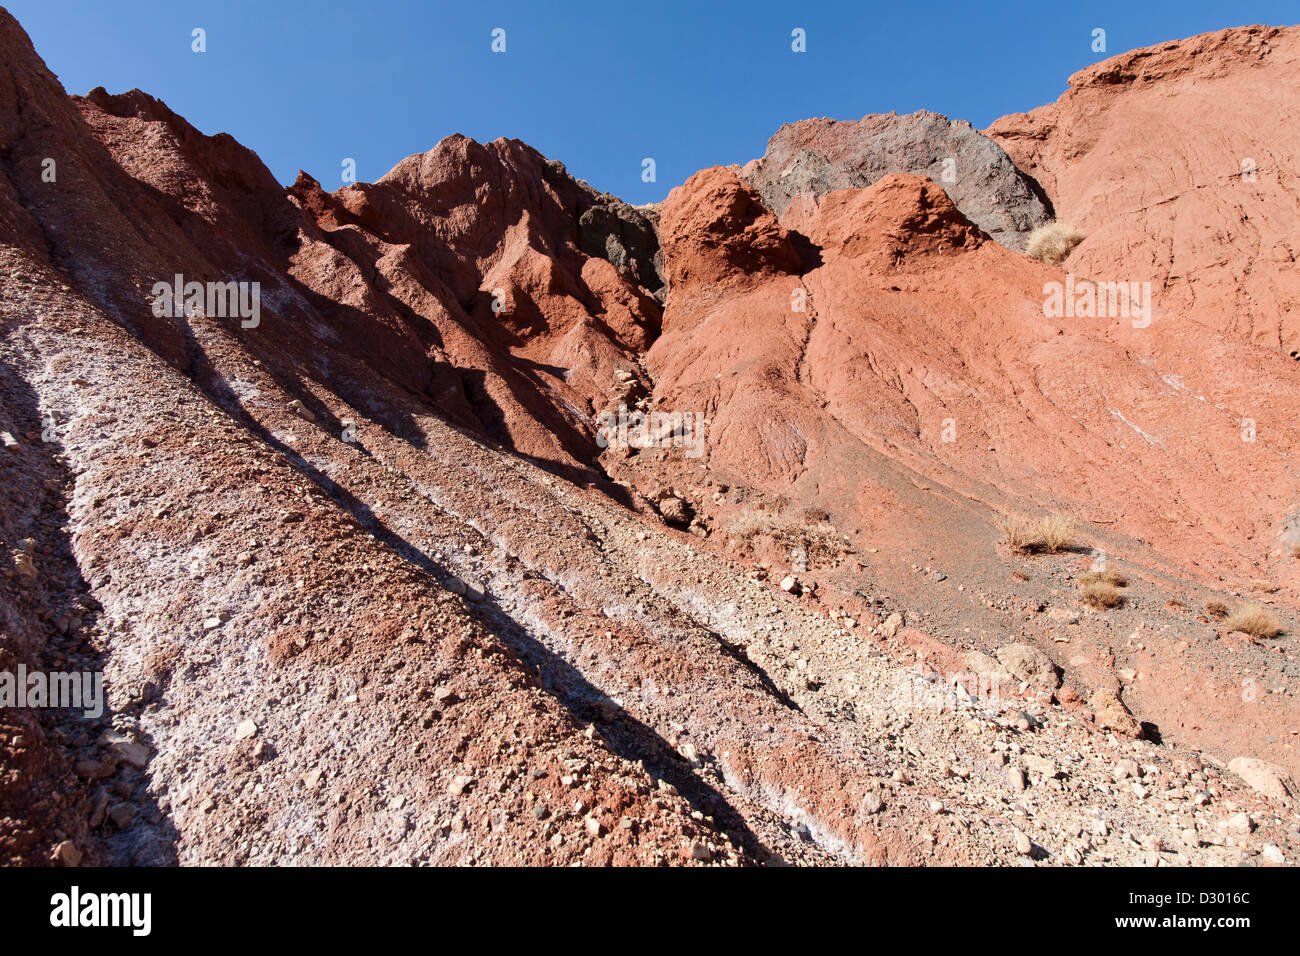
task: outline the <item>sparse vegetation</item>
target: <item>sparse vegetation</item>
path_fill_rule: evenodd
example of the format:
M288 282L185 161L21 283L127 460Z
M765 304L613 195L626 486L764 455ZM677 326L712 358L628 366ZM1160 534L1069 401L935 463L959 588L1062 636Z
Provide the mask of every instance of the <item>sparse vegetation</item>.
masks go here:
M1023 554L1037 551L1058 552L1068 548L1073 540L1076 522L1072 517L1058 515L1050 515L1035 522L1022 515L1007 515L997 522L997 527L1003 532L1005 544L1011 552Z
M1212 617L1220 619L1226 618L1229 613L1229 608L1224 602L1217 600L1210 600L1204 605L1206 613Z
M1108 568L1102 571L1087 571L1078 578L1081 587L1096 582L1101 582L1116 587L1126 587L1128 582L1123 574L1112 568Z
M1116 586L1099 579L1081 585L1081 599L1085 604L1098 609L1107 609L1119 606L1123 600L1123 596Z
M1038 534L1043 547L1049 552L1058 552L1067 548L1072 544L1077 522L1073 517L1058 515L1051 515L1042 519L1038 525Z
M1252 604L1241 607L1231 614L1224 622L1226 627L1232 630L1241 631L1258 638L1272 638L1282 633L1282 629L1274 616L1266 609L1259 605Z
M1058 265L1064 261L1078 244L1086 237L1078 228L1068 223L1054 221L1040 226L1031 232L1026 242L1026 253L1029 257L1051 265Z
M772 513L747 507L730 523L729 530L732 537L743 541L752 547L758 538L768 538L785 551L801 548L810 563L833 561L848 551L849 547L834 525L829 520L829 514L819 509L807 509L797 515L782 512Z
M1012 553L1026 553L1034 549L1037 542L1033 524L1028 518L1018 515L1007 515L997 523L997 527L1002 531L1006 545Z

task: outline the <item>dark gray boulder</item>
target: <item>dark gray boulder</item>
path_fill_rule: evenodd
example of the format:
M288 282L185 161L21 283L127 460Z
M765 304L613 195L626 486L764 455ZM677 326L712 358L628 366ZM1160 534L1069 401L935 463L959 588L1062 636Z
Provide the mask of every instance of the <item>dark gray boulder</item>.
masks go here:
M779 215L794 197L806 192L819 196L838 189L867 187L890 172L927 176L943 188L960 211L994 239L1012 250L1022 251L1028 232L1052 218L1051 204L1037 182L1018 168L998 144L963 120L952 121L936 113L922 111L908 115L872 114L854 122L817 118L785 125L770 139L764 157L746 167L746 179L758 190L765 204Z

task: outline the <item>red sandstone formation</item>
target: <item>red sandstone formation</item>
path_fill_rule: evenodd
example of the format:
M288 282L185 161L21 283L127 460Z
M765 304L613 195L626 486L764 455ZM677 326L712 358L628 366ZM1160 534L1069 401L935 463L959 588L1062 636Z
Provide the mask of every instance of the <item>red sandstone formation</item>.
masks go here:
M1121 56L1077 75L1059 104L993 124L989 141L958 125L895 117L882 135L936 128L973 156L997 156L999 183L1034 184L1089 236L1062 267L1045 266L993 240L972 218L1026 226L1003 192L961 191L904 171L868 176L844 151L861 129L798 123L797 149L855 169L852 188L802 188L768 209L762 164L700 171L651 210L596 193L523 143L449 137L375 181L327 193L305 172L286 190L230 135L206 136L146 93L66 95L10 15L0 11L0 536L0 669L104 673L106 713L0 708L0 854L7 863L711 864L1276 862L1296 856L1295 557L1299 383L1285 312L1295 289L1284 234L1295 208L1293 115L1279 107L1276 136L1249 127L1230 106L1293 65L1296 32L1250 27ZM1054 285L1151 280L1150 316L1056 314L1044 305ZM156 283L260 283L257 321L219 306L157 313ZM1010 553L996 523L1013 512L1076 515L1074 542L1055 552ZM695 456L659 417L634 441L607 446L601 413L701 414ZM1078 580L1101 556L1127 579L1115 608L1082 603ZM1219 618L1217 605L1264 604L1283 630L1274 637ZM1232 172L1240 150L1259 162L1254 194ZM1155 102L1168 132L1132 141Z

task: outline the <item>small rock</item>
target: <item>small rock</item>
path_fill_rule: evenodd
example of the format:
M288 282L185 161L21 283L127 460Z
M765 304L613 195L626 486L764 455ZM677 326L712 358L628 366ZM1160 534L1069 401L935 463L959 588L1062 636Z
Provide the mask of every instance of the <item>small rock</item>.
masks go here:
M1026 787L1026 780L1024 772L1019 767L1009 767L1007 771L1007 780L1012 789L1018 792L1024 791Z
M118 803L111 807L108 812L108 817L118 829L126 829L134 819L137 812L134 806L126 803Z
M1035 647L1025 644L1011 644L997 650L997 658L1012 675L1021 680L1037 684L1055 690L1060 684L1059 670L1047 655Z
M1033 755L1027 755L1023 758L1026 766L1030 771L1044 780L1054 778L1059 772L1054 762L1050 759Z
M1255 828L1255 822L1249 814L1242 812L1229 817L1225 824L1228 829L1245 834L1251 833Z
M1101 688L1094 692L1090 704L1094 712L1098 726L1104 729L1135 738L1142 737L1141 724L1136 720L1117 694L1105 688Z
M103 779L111 776L116 769L116 761L109 757L99 760L84 759L77 761L74 766L75 773L89 780Z
M1014 838L1015 848L1018 853L1023 856L1030 856L1033 850L1033 843L1027 835L1018 829L1014 831Z
M111 745L110 752L121 761L137 769L143 769L147 764L149 757L148 748L140 743L127 741L119 741Z
M682 744L678 749L681 756L694 767L698 767L702 766L702 762L694 745L688 742Z
M104 823L107 816L107 812L109 797L107 791L101 789L97 791L90 815L88 819L88 823L91 828L98 828Z
M258 730L257 724L252 719L246 719L237 725L234 732L234 738L237 740L242 740L250 738L257 734Z
M1072 687L1063 687L1058 691L1057 698L1062 705L1070 706L1076 704L1081 703L1083 699Z
M449 786L449 791L452 795L459 796L465 793L475 785L476 780L473 776L467 775L458 775L454 777Z
M71 840L64 840L55 847L52 858L54 862L64 866L74 868L79 866L84 856Z
M1296 786L1285 770L1278 766L1258 759L1246 757L1237 757L1228 762L1228 769L1240 777L1253 788L1264 795L1287 802L1295 799L1298 793Z
M657 506L659 512L667 523L674 526L683 527L690 523L692 516L691 510L684 500L675 496L668 496L661 500Z
M1128 778L1140 779L1141 775L1141 771L1136 761L1131 759L1120 759L1115 765L1112 774L1116 780L1120 780Z

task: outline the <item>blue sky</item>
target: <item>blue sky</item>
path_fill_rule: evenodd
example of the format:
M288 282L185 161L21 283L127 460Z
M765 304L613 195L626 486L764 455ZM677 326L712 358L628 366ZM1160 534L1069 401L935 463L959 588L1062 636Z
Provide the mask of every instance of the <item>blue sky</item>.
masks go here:
M101 85L114 93L137 87L158 97L206 133L227 132L257 152L283 183L303 167L329 189L339 186L343 158L355 158L359 180L377 179L401 159L457 131L484 142L502 135L522 139L595 186L634 202L655 201L703 166L754 159L780 124L817 115L849 120L870 112L933 110L983 126L1000 116L1053 101L1073 71L1117 52L1228 26L1295 23L1295 3L1122 2L1062 3L893 2L625 2L416 2L412 0L294 3L277 0L117 0L6 0L47 63L73 94ZM206 30L207 52L191 52L191 30ZM1092 52L1092 30L1106 29L1107 53ZM506 53L492 53L492 29L506 30ZM656 182L642 182L642 159L655 158ZM806 53L791 51L793 29L806 30Z

